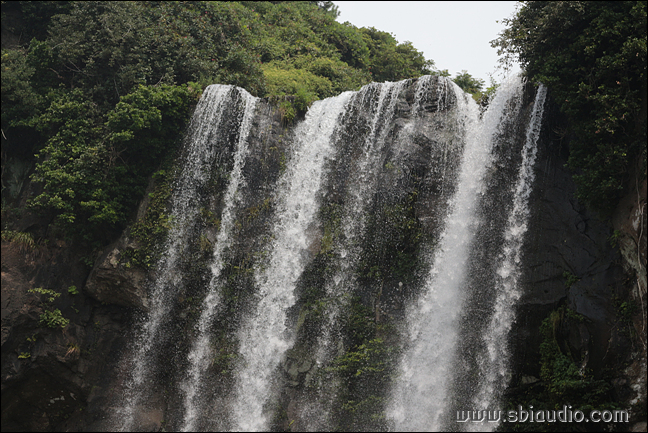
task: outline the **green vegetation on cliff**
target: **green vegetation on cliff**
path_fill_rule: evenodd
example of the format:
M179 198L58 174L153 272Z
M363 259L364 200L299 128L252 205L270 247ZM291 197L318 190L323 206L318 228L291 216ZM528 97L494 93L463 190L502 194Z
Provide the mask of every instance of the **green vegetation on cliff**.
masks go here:
M579 199L606 216L617 204L637 160L646 158L646 1L589 1L585 2L567 1L559 2L525 1L515 16L504 21L507 27L497 40L492 41L505 63L516 59L520 61L527 76L534 82L542 82L548 86L554 99L568 119L568 129L560 133L569 140L569 166L575 173Z
M558 412L567 406L574 412L579 410L587 414L594 410L605 411L613 411L623 409L615 398L613 388L610 384L612 373L609 369L593 369L586 367L589 363L589 352L582 347L575 347L573 343L579 339L575 335L580 326L585 330L585 323L590 320L563 305L549 313L542 323L538 331L541 338L539 349L539 364L540 380L511 388L505 403L505 411L515 411L519 408ZM555 422L511 422L500 425L499 431L575 432L584 431L583 425L577 422ZM622 431L628 426L621 423L609 423L608 431Z
M107 114L102 114L78 92L69 92L54 100L37 121L36 129L48 131L49 138L38 154L43 159L37 164L33 179L44 184L44 190L31 201L35 208L55 210L58 223L70 233L75 232L88 240L107 240L103 235L114 236L142 197L150 174L156 169L163 155L169 151L182 130L196 91L186 86L140 86L125 96Z
M271 97L279 103L287 121L303 113L314 100L331 96L346 90L355 90L372 81L395 81L431 73L432 63L408 42L398 43L391 34L336 22L337 8L330 2L66 2L2 2L2 131L3 169L8 158L16 156L36 163L32 178L44 187L30 201L32 207L51 215L68 236L95 246L108 242L123 228L143 194L149 177L159 166L164 155L175 150L194 105L206 85L214 83L239 85L258 97Z

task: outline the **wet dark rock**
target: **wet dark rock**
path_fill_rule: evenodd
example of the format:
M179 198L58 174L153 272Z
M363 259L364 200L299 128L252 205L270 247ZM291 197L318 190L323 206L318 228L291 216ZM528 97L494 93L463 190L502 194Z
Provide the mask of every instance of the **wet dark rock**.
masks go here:
M146 289L147 273L142 269L135 267L130 267L121 260L121 253L127 249L135 247L129 241L127 237L123 236L115 243L107 248L105 253L98 259L96 264L89 276L85 288L88 293L100 302L148 310L148 298Z
M582 321L566 320L561 321L562 332L557 338L562 352L566 354L580 367L585 367L599 377L604 369L622 370L639 355L630 350L631 343L626 332L621 329L618 308L622 301L631 299L628 269L628 260L622 258L623 248L616 248L610 240L613 232L609 223L601 220L578 203L571 172L565 167L567 156L566 147L552 135L553 125L561 119L555 106L548 106L536 167L536 183L530 199L530 217L523 261L525 265L523 275L524 294L518 305L517 320L512 331L514 375L512 385L521 384L524 377L539 375L541 338L538 331L543 320L561 305L582 316ZM636 383L645 372L645 366L642 374L628 372L624 380ZM623 398L617 393L621 401L629 401L626 394Z
M94 407L88 397L98 385L107 391L120 352L128 335L127 315L117 308L101 305L81 292L74 294L68 291L69 286L82 287L88 271L65 244L40 249L35 253L22 253L10 244L2 241L2 431L42 431L67 429L86 430L90 422L87 409ZM59 309L63 317L71 322L65 327L50 328L41 323L40 317L46 309ZM49 289L62 294L51 304L43 296L28 291L37 288Z

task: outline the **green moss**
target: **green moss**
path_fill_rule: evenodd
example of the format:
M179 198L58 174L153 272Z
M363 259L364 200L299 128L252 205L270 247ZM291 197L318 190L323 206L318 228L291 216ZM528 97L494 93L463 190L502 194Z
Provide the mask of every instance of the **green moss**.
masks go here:
M374 210L368 221L363 258L359 264L357 271L359 276L365 284L389 282L396 282L411 283L417 276L416 270L420 264L419 257L419 251L424 239L422 227L416 215L415 206L418 194L414 189L397 203L387 203Z
M215 355L212 360L211 366L215 374L231 378L234 372L234 367L238 357L237 348L237 343L226 333L222 332L217 339L213 342Z
M583 379L584 375L570 358L561 351L557 341L556 335L560 328L566 310L571 311L563 308L552 312L548 318L543 321L540 330L542 341L540 348L541 358L541 378L547 385L550 392L559 396L563 395L570 389L578 386Z
M209 227L213 228L218 231L220 228L221 221L213 212L203 207L200 210L200 215L203 222Z
M565 280L565 285L568 289L569 288L574 284L579 281L580 281L581 278L575 275L568 271L564 271L562 275Z
M634 343L638 339L637 332L634 325L634 319L640 309L638 303L632 299L627 299L623 300L616 295L612 297L612 302L615 309L615 327L619 332L622 335L630 339Z
M321 241L320 254L328 254L332 252L334 245L341 234L341 228L342 208L338 203L325 203L320 209L320 218L323 223L323 235Z
M392 351L391 349L386 347L382 339L377 338L369 340L347 352L343 355L335 359L332 367L328 367L328 371L340 372L349 377L356 377L384 372L387 367L387 360Z
M385 398L395 366L397 355L396 350L387 344L382 335L384 326L377 323L373 309L363 304L360 297L353 297L350 302L343 330L345 337L347 350L341 355L334 359L330 366L326 367L323 373L336 376L341 379L342 387L336 391L335 418L339 420L338 428L346 431L369 430L385 430Z
M251 223L252 221L257 219L261 215L267 213L271 209L273 201L272 197L267 197L269 198L264 199L262 203L256 206L253 206L247 209L246 208L247 218L247 223Z
M608 239L612 248L616 248L618 244L619 239L622 237L622 232L618 230L615 229L613 233Z
M633 317L638 310L639 309L637 303L633 300L629 300L616 304L617 313L617 318L622 322L627 324L632 322Z

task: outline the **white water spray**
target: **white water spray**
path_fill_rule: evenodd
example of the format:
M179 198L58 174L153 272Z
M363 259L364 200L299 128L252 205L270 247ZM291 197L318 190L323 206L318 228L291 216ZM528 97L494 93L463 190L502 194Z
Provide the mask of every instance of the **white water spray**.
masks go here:
M508 335L515 318L515 306L522 293L519 283L522 247L529 217L528 201L535 177L534 169L537 152L537 143L539 135L547 90L544 86L539 85L527 131L525 143L522 149L522 161L514 188L513 207L509 215L505 235L505 245L498 270L497 295L490 324L484 334L487 350L485 358L480 360L480 386L473 400L473 410L494 410L508 383L509 360L510 356ZM499 423L472 424L471 426L482 431L496 428Z
M180 258L186 247L186 240L198 216L198 191L206 183L210 176L210 168L220 148L213 140L222 120L222 115L228 104L235 103L236 97L234 87L213 85L206 88L199 102L191 121L186 139L188 149L180 175L173 188L171 219L174 223L170 230L163 250L163 254L157 265L150 292L150 307L149 314L137 338L131 360L132 368L131 376L127 380L123 407L117 410L116 422L121 424L124 431L133 431L136 416L140 411L139 405L149 391L148 384L152 371L156 364L156 355L162 327L169 319L169 313L182 282L182 277L177 271Z
M193 431L203 409L208 402L204 401L207 396L201 395L201 387L204 374L208 368L212 354L210 342L210 326L220 303L219 284L219 279L223 266L223 253L231 244L231 237L235 219L235 212L238 202L238 195L245 182L242 175L243 166L249 152L247 141L256 105L257 99L245 91L241 91L244 102L244 106L233 168L230 174L230 179L224 199L224 208L222 212L220 228L215 243L211 268L211 278L209 286L209 291L203 302L201 315L197 325L198 333L188 357L190 364L188 376L182 385L185 395L185 413L183 431Z
M453 89L457 97L457 108L465 124L465 147L457 187L438 247L434 254L432 269L425 285L425 290L418 302L407 311L407 324L409 339L400 367L400 377L392 393L388 414L398 431L441 431L448 415L450 380L454 371L453 361L458 334L458 320L465 298L463 287L471 244L477 224L475 212L477 203L483 191L483 178L491 159L491 148L501 120L510 106L510 98L519 98L521 89L520 80L512 80L503 84L484 117L483 123L479 121L478 108L472 99L453 85Z
M305 119L295 130L295 152L280 183L277 204L277 218L273 231L274 242L271 247L269 262L264 270L256 274L260 300L254 312L246 321L239 332L241 366L236 376L237 385L232 417L238 431L257 431L266 428L267 422L263 407L271 392L271 376L287 349L292 346L292 339L286 335L286 312L295 302L294 287L306 263L304 252L308 247L307 228L312 222L319 206L316 198L322 183L322 168L334 149L331 142L337 125L339 116L343 113L352 93L347 91L337 97L315 102L308 112Z

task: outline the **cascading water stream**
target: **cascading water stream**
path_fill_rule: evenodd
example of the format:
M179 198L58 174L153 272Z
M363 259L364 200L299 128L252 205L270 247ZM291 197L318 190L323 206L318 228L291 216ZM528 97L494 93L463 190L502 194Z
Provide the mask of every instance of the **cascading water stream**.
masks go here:
M344 237L344 244L340 246L339 256L340 256L339 268L326 290L327 298L336 300L328 311L327 324L323 328L322 334L318 339L318 345L316 363L322 365L330 360L331 349L339 338L335 335L336 319L344 305L343 295L351 290L354 284L352 280L353 274L350 270L357 260L360 253L357 249L357 238L363 230L367 203L370 199L369 195L375 188L376 174L384 142L388 129L385 125L389 125L394 113L395 104L404 82L393 83L388 82L380 84L373 83L365 87L356 94L353 102L362 107L367 99L376 98L367 102L375 107L372 111L372 115L370 128L362 146L362 153L357 167L354 171L354 178L349 189L345 205L341 224Z
M351 96L351 92L345 92L337 97L315 102L308 112L306 118L295 130L294 154L279 187L276 223L273 230L274 241L271 247L269 263L256 276L260 300L253 313L242 326L239 332L241 367L236 376L237 385L232 417L236 425L235 430L244 431L257 431L265 428L267 422L263 407L271 392L271 376L285 352L292 344L292 338L287 335L286 312L295 303L294 292L295 284L305 265L304 251L308 248L307 230L317 212L319 204L317 197L322 181L322 167L333 151L332 141L339 119Z
M220 227L215 244L211 269L211 279L209 285L209 291L203 302L202 311L197 326L198 333L188 357L190 364L188 376L182 386L185 394L185 411L183 431L194 431L196 422L205 404L205 390L201 389L203 376L209 365L211 352L209 340L212 321L220 301L219 290L219 279L223 266L223 253L230 246L238 194L245 181L242 176L242 169L249 151L247 141L256 105L257 99L245 91L241 91L244 102L244 106L233 168L230 174L230 179L224 199L224 208L222 212Z
M238 104L238 90L231 86L212 85L205 89L192 118L186 139L188 149L183 161L182 170L173 188L170 216L173 224L167 237L162 256L157 265L150 291L150 307L148 316L137 337L131 360L132 367L131 376L127 379L123 406L117 410L116 424L121 424L123 431L132 431L139 406L149 391L148 384L159 355L157 351L163 338L161 334L162 327L168 320L176 296L181 287L182 275L176 271L187 245L187 240L196 221L199 211L198 191L205 185L210 176L210 169L220 149L216 142L217 133L223 119L223 113L229 104Z
M458 321L466 296L463 289L471 246L477 223L476 207L484 191L483 178L491 160L491 148L502 118L508 114L509 99L518 97L521 87L519 80L514 79L503 84L480 123L477 105L454 85L459 110L463 115L466 130L464 154L456 190L439 244L434 254L433 265L425 285L426 289L417 302L408 309L406 321L409 342L405 342L406 350L400 364L400 376L393 390L387 415L394 421L395 430L438 431L443 429L449 416L451 378L454 373L454 358L458 335Z
M394 115L396 102L405 82L370 83L355 94L349 106L364 107L369 105L371 114L368 131L361 145L357 165L353 170L354 176L347 189L347 195L342 212L341 225L344 241L338 248L339 259L335 274L327 286L325 292L329 304L321 334L317 340L315 363L319 368L331 361L340 338L339 315L347 306L348 299L345 295L351 293L355 284L352 269L360 258L358 237L362 233L366 217L366 209L376 186L376 177L381 160L385 138L389 130L389 125ZM334 392L330 390L330 386L322 386L318 400L306 405L304 418L308 424L308 430L316 431L330 426L329 414ZM340 122L345 124L354 123L354 110L348 110ZM335 159L345 164L350 164L344 157L338 155Z
M528 202L535 176L534 168L537 152L537 146L547 90L545 86L540 85L537 91L522 153L522 161L514 188L513 207L509 214L505 235L504 249L497 272L499 279L496 284L498 291L490 324L483 335L487 349L486 356L480 360L480 383L472 405L473 410L496 410L494 405L498 404L503 392L508 384L508 377L510 355L508 341L508 335L515 318L515 306L522 294L519 283L522 248L529 217ZM472 428L482 431L496 428L498 424L491 422L483 424L471 424Z
M428 281L425 285L429 290L408 313L408 322L411 344L403 359L401 377L395 390L389 414L396 421L396 430L438 430L441 413L445 405L447 378L451 367L450 362L456 336L455 319L462 304L460 285L462 281L462 273L471 236L472 211L479 187L479 181L489 154L489 147L479 140L477 135L478 109L474 102L469 100L455 87L459 111L465 119L466 128L465 151L456 194L451 205L452 212L448 218Z
M425 110L423 104L432 95L437 97L437 110L445 110L447 79L425 76L417 79L409 116L396 127L394 122L398 102L408 82L374 84L364 87L356 96L357 106L374 106L371 110L372 116L366 137L362 140L364 151L353 169L354 179L348 182L347 195L342 212L342 240L337 247L337 268L326 288L327 309L325 322L318 337L315 364L320 368L327 368L339 353L339 346L343 339L340 319L347 308L350 297L358 287L355 268L362 259L361 237L365 235L367 214L375 195L381 188L377 183L385 161L385 155L390 154L397 160L407 153ZM336 396L335 388L340 385L334 377L328 377L325 382L319 382L317 399L305 404L303 417L306 430L317 431L329 429L335 425L331 412ZM441 137L448 131L437 131L435 136L450 148L454 137ZM345 123L354 124L358 121L347 117ZM389 148L386 142L388 134L391 140ZM372 94L375 101L368 105ZM376 286L375 291L380 293L382 288Z

